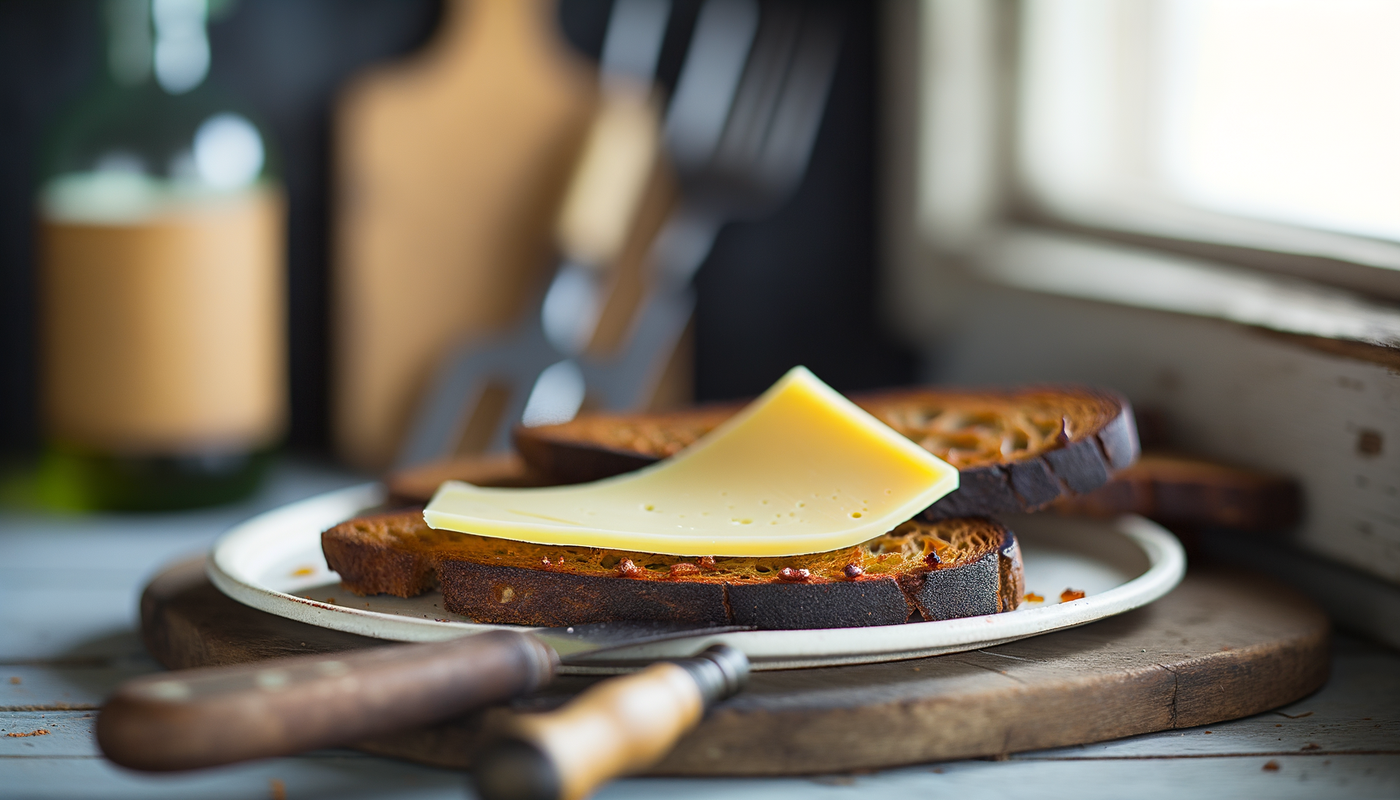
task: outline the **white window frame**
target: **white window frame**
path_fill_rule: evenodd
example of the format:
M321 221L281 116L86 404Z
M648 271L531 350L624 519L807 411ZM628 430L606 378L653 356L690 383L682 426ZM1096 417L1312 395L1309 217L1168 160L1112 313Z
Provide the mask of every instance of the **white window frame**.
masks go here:
M922 252L910 270L926 270L925 256L961 267L982 278L1047 292L1086 296L1230 320L1289 332L1355 341L1387 348L1400 348L1400 243L1228 216L1142 196L1106 204L1038 196L1020 176L1018 59L1022 5L1018 0L923 0L889 6L887 35L891 71L906 73L891 80L891 93L911 101L913 113L887 122L891 159L905 158L917 168L888 174L895 227L904 225ZM1180 263L1182 282L1208 281L1174 299L1144 296L1141 279L1128 262L1117 272L1058 270L1029 262L1019 269L1007 262L1007 251L1024 252L1027 238L1039 234L1122 252L1135 250L1152 262L1157 274ZM1191 303L1186 296L1213 297L1226 283L1233 287L1237 302ZM1283 302L1283 307L1268 316L1235 313L1239 309ZM890 243L896 261L910 262L907 244ZM1374 323L1363 328L1329 316L1365 317Z

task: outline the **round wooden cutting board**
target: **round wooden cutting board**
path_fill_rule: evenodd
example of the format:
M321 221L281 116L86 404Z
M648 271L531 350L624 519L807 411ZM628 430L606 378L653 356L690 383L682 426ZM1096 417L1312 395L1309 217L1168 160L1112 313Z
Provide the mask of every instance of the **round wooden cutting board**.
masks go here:
M745 692L720 704L652 773L715 776L831 773L1074 745L1237 718L1285 705L1317 689L1327 678L1329 621L1313 603L1283 585L1241 572L1193 570L1175 591L1149 606L1086 626L967 653L879 664L754 673ZM147 647L166 667L186 668L392 644L297 622L246 607L224 596L207 581L201 559L172 566L151 582L141 601L142 632ZM467 768L482 739L483 720L498 709L357 744L357 749L445 767ZM545 692L515 701L515 710L550 709L599 679L564 675Z

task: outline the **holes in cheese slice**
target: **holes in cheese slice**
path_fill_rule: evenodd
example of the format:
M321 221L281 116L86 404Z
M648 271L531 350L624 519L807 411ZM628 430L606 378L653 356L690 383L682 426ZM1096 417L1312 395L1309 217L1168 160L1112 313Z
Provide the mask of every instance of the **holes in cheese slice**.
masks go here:
M638 471L585 484L536 488L487 488L459 482L444 482L423 513L426 523L435 528L539 544L584 546L686 556L788 556L847 548L885 534L958 486L957 470L848 401L803 368L797 366L749 406L681 454ZM773 514L771 508L789 508L786 514Z

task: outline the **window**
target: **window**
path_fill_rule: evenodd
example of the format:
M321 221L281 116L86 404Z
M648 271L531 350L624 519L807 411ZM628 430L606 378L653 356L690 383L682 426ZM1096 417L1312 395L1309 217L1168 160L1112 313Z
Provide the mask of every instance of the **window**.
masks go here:
M894 7L889 27L891 95L914 97L912 117L895 125L887 160L913 170L891 170L892 243L905 225L912 245L896 244L897 271L909 281L898 301L912 319L931 300L916 287L936 285L957 264L1004 285L1241 322L1301 334L1400 347L1400 45L1400 2L1385 0L926 0ZM1179 291L1153 291L1165 281Z
M892 95L911 97L912 118L894 124L888 160L915 168L891 173L891 209L909 208L910 233L942 264L978 265L1000 239L1036 234L1077 237L1084 246L1126 245L1153 256L1185 256L1226 269L1244 267L1250 281L1303 278L1314 287L1368 296L1392 310L1400 295L1400 56L1400 1L1387 0L924 0L916 5L894 5L888 30ZM1055 276L1036 275L1042 290Z
M1287 271L1395 297L1400 273L1400 3L1390 0L1028 0L1021 4L1012 53L1013 179L1032 215L1097 228L1322 258L1391 271L1396 274L1364 276L1332 263ZM1253 258L1248 266L1270 266L1266 259Z

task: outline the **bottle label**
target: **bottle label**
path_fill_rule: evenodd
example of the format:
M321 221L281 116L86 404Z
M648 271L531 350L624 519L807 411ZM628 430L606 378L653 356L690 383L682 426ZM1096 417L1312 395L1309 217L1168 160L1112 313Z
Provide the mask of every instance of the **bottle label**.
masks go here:
M39 222L42 410L48 435L55 441L85 448L133 454L185 454L211 450L256 448L273 442L283 431L286 417L284 246L284 202L280 191L260 186L234 194L165 209L139 219L107 224L42 214Z

